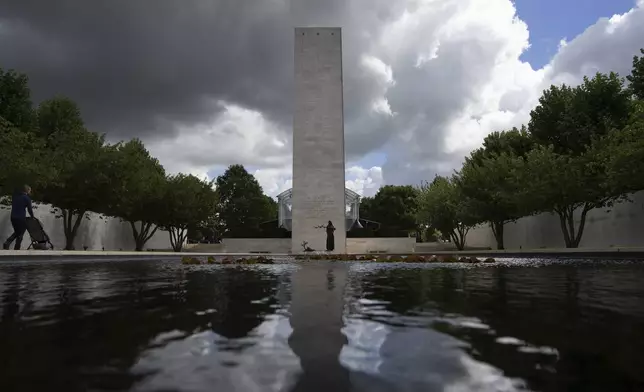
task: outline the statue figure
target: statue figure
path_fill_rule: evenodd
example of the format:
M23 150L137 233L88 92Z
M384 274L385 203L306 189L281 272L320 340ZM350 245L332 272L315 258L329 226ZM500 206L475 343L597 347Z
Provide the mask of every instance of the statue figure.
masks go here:
M326 241L326 250L329 251L333 251L334 249L334 231L336 230L331 221L329 219L327 226L325 227L327 236Z
M335 247L334 244L334 232L336 229L331 221L329 220L327 225L314 226L317 228L325 229L326 231L327 236L326 243L326 250L329 251L333 251Z

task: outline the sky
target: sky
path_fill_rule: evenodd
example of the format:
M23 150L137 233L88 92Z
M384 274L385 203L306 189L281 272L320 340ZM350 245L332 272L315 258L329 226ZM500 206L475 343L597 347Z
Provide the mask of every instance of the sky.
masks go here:
M69 96L79 104L87 126L114 141L139 137L170 173L183 172L213 179L232 164L244 164L271 197L291 187L293 80L293 26L331 26L343 28L346 174L347 187L365 196L373 196L383 184L417 184L459 168L466 154L480 146L485 135L525 124L542 91L552 84L578 84L584 76L612 70L627 76L632 60L644 43L644 0L243 0L115 0L100 2L77 0L0 0L0 67L16 69L29 75L34 103L59 95Z
M521 60L529 62L535 68L540 68L547 64L557 52L561 40L570 40L582 33L590 26L596 23L598 19L609 17L616 14L622 14L633 8L635 2L630 0L516 0L515 4L518 16L528 25L530 36L530 48L522 54Z

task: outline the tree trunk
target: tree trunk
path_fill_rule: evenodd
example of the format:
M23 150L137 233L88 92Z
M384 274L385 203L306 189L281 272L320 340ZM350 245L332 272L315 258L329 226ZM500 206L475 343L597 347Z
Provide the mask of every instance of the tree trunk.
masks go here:
M135 251L142 251L145 245L150 238L155 234L158 229L158 226L151 227L154 225L150 222L141 222L141 227L138 231L134 222L129 222L131 227L134 238L135 244Z
M464 250L466 239L467 233L469 232L469 228L461 224L458 224L456 229L450 233L450 237L457 248L460 251Z
M574 216L575 206L568 206L555 210L559 217L562 231L566 248L577 248L583 235L587 214L593 207L593 205L588 203L584 203L582 209L579 226L575 227Z
M184 227L170 227L168 231L169 233L171 245L175 252L180 252L182 249L184 244L187 237L187 229Z
M579 226L577 231L577 235L574 239L574 243L573 244L575 248L579 247L579 243L580 243L584 232L586 219L587 217L587 213L594 207L587 203L585 204L584 204L580 218ZM571 224L573 223L571 217Z
M505 222L503 221L493 221L489 223L491 227L497 244L497 249L502 250L504 249L504 226Z
M75 250L74 241L83 218L85 217L86 211L79 211L78 214L74 214L72 209L61 209L62 212L64 232L66 241L65 250Z

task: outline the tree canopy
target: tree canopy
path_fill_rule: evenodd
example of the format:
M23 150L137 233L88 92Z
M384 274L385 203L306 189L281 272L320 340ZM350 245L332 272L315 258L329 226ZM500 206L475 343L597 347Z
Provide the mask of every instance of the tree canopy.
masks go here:
M536 142L545 146L553 145L555 152L569 154L582 154L593 140L604 136L612 129L620 129L625 126L629 117L631 102L631 92L624 86L624 82L615 72L609 74L598 73L592 78L584 77L582 84L576 87L571 87L566 85L552 86L542 94L538 105L531 113L531 117L528 127L529 132Z
M629 88L632 93L636 98L640 100L644 100L644 56L638 57L636 54L633 58L632 69L631 74L626 77L629 83ZM644 55L644 49L640 49L640 53Z
M472 161L466 162L458 175L454 177L455 184L459 187L462 194L469 202L470 209L477 211L477 220L489 223L495 237L498 249L504 249L504 225L509 222L515 221L524 215L517 200L520 185L517 180L517 162L522 159L510 153L503 153L485 158L476 164Z
M32 108L31 93L28 84L28 79L26 75L19 73L14 70L9 70L5 71L0 67L0 117L17 129L25 130L27 131L32 129L34 122L34 113Z
M36 113L38 126L38 131L40 135L46 139L57 133L68 132L75 130L79 130L84 128L84 122L81 116L80 110L76 103L67 97L57 96L57 97L44 101L39 105Z
M170 233L171 245L175 251L181 251L184 243L187 239L189 228L204 221L216 213L217 201L213 183L204 181L192 175L176 174L168 178L162 203L164 211L161 215L160 226Z
M459 250L464 250L467 233L480 219L474 215L468 199L464 196L454 180L440 176L436 176L432 182L421 185L418 198L418 219L420 223L439 231L453 242Z
M493 132L484 138L483 146L471 152L470 156L466 158L465 164L474 165L481 165L485 159L492 158L504 153L519 156L525 156L535 145L535 141L528 132L526 127L524 126L519 129L515 127L507 131Z
M239 238L258 236L261 231L260 225L265 222L277 219L277 205L275 201L265 195L256 178L252 175L241 165L231 165L224 173L216 179L216 187L219 198L218 203L219 216L225 229L224 236Z
M407 185L387 185L380 188L376 194L372 197L361 197L360 202L359 213L360 219L375 222L378 224L369 224L361 229L354 228L346 234L350 237L406 237L413 233L418 235L422 232L417 222L418 188Z
M42 154L44 146L44 140L37 138L32 132L25 132L16 127L8 121L0 117L0 168L0 191L2 196L12 194L14 190L26 183L35 184L47 181L41 176L50 174L50 172L40 173L39 169L44 164L45 158Z

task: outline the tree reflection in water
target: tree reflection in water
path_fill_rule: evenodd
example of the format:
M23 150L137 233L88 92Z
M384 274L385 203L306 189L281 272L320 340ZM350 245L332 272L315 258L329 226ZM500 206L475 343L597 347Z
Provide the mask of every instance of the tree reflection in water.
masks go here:
M241 350L244 346L234 346L235 339L246 337L270 315L279 310L277 292L283 284L283 278L269 269L255 268L187 268L152 262L128 263L118 263L14 265L0 268L0 293L2 306L0 324L0 391L17 390L122 390L130 388L137 379L129 371L141 354L155 338L170 331L180 331L179 337L210 330L221 337L228 350ZM253 339L244 341L246 345L253 344Z

